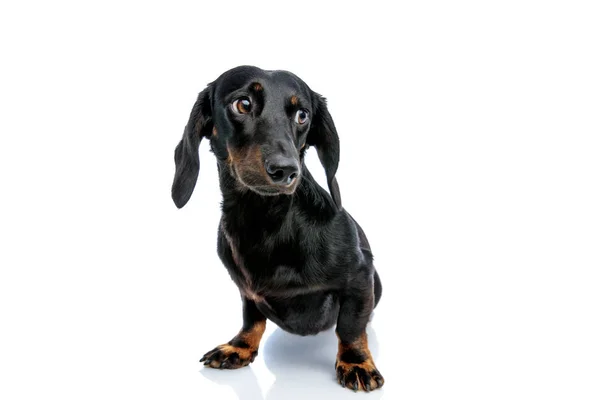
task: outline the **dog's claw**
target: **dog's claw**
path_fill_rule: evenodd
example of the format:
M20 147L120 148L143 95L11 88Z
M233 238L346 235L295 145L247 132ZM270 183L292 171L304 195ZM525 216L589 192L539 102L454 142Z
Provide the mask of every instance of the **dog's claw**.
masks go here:
M383 378L377 369L370 366L349 363L347 364L339 363L336 371L337 373L337 379L341 386L347 388L356 392L360 390L367 392L370 392L383 386L384 382Z

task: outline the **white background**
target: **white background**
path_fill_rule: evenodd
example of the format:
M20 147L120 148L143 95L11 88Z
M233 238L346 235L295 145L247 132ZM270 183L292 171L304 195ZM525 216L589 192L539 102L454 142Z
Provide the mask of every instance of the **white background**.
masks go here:
M310 2L53 2L12 1L0 5L0 204L0 397L4 399L323 399L367 396L342 389L334 381L336 338L332 331L307 339L284 334L270 323L255 364L240 371L207 371L198 361L204 352L230 339L242 325L237 291L215 254L220 199L214 159L202 142L200 179L188 206L178 211L170 199L174 150L198 92L225 70L241 64L292 71L327 98L341 138L342 154L338 177L345 207L362 224L370 239L385 292L368 331L375 360L386 380L385 388L368 397L392 399L598 399L600 395L600 154L600 15L594 1L404 2L399 4ZM321 183L324 177L314 153L307 162Z

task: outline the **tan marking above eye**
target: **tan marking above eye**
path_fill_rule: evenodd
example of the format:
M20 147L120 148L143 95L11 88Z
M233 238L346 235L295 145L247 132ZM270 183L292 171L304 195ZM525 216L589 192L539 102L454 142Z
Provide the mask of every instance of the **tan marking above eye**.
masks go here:
M298 104L298 100L297 96L293 95L290 99L290 103L295 106L296 105Z

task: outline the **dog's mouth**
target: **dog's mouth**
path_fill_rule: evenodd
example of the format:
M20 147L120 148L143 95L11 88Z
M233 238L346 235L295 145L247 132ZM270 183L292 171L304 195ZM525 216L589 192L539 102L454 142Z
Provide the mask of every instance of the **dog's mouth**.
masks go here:
M265 186L246 186L251 190L261 195L266 196L272 196L279 195L283 194L290 195L294 193L297 186L298 177L289 186L285 187L273 185Z
M274 184L264 179L256 179L257 177L255 173L244 173L244 171L239 171L242 173L236 173L236 180L244 187L251 190L256 193L263 196L290 195L294 193L298 185L300 177L298 176L293 179L290 183L286 185Z

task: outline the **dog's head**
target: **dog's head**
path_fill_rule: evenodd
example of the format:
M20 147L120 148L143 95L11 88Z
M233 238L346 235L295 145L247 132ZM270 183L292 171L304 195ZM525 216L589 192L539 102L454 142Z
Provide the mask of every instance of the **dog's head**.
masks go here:
M242 66L227 71L200 93L192 110L181 141L175 149L176 170L172 190L172 197L177 207L181 208L187 203L194 189L199 171L199 143L204 138L208 138L215 155L242 187L264 196L288 195L294 192L300 180L305 150L311 145L315 147L326 173L330 193L337 206L341 209L341 198L335 176L339 159L339 139L324 98L310 89L307 84L290 72L284 71L267 71L251 66Z

